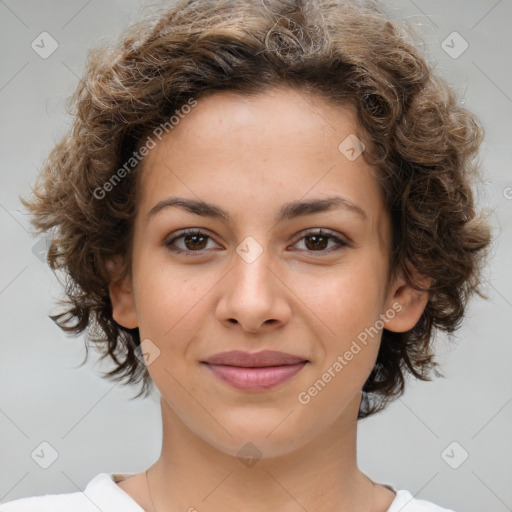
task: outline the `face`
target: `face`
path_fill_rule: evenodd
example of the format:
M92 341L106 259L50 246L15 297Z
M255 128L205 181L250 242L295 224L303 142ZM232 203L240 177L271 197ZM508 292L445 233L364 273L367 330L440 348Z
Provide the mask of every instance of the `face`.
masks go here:
M398 331L412 328L425 306L425 297L412 290L400 278L388 283L391 225L373 169L359 156L355 136L362 140L354 112L302 92L278 88L249 98L224 91L204 98L147 154L138 182L138 200L133 243L132 277L110 284L115 321L129 328L138 327L148 353L148 370L162 397L162 404L182 427L226 453L236 454L245 443L252 442L266 457L287 453L357 417L361 390L376 361L383 327ZM266 349L288 353L308 362L297 366L289 378L265 389L242 389L224 380L204 362L216 354L234 350L255 353ZM165 205L170 198L180 198L183 202ZM198 210L197 201L210 205ZM196 203L196 208L185 206L187 201Z

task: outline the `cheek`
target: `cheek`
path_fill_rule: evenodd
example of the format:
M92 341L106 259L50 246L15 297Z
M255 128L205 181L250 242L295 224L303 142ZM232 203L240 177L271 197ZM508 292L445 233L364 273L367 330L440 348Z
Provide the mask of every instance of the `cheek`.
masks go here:
M322 278L323 286L315 288L315 293L310 293L308 299L304 301L314 314L309 316L314 320L315 316L321 319L320 330L316 330L318 343L315 348L316 366L313 377L301 391L299 402L309 414L328 423L335 420L354 398L359 396L362 388L375 364L380 344L381 333L371 329L382 312L381 286L382 278L377 271L364 265L355 265L328 277ZM308 289L305 285L304 291Z
M182 311L188 302L186 297L190 293L186 277L182 276L175 268L171 269L162 254L161 248L145 248L151 244L142 240L136 246L139 250L134 251L132 264L134 288L134 297L138 320L141 340L148 338L160 346L167 334L184 314Z
M383 277L377 264L362 255L357 255L353 260L353 264L347 263L331 269L322 275L296 276L294 290L300 299L321 323L329 334L345 341L355 336L366 327L373 324L381 312L382 305Z
M205 294L206 287L200 285L197 280L181 276L179 272L172 272L168 269L164 272L155 271L153 275L148 276L146 280L142 281L137 292L138 315L140 319L140 325L141 335L153 336L163 343L169 342L177 331L182 333L191 324L195 324L194 313L201 309L200 303Z

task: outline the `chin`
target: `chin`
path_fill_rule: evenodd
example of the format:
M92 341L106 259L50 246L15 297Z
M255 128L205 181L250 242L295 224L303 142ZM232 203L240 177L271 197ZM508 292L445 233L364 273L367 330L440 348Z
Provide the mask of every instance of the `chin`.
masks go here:
M313 432L304 431L304 421L300 432L295 427L295 422L282 421L288 415L281 412L277 421L272 414L272 420L268 418L263 419L260 411L259 419L248 424L247 418L238 423L223 421L219 421L226 429L218 429L214 431L222 437L214 437L213 432L209 431L203 439L216 449L228 455L239 458L242 464L246 460L253 460L267 459L284 456L291 453L307 443L309 437L313 436Z

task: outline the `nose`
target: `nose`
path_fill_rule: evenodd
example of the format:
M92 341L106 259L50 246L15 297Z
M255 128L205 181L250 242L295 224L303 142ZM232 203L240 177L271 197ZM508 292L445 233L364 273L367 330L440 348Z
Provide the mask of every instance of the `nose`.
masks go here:
M225 326L229 328L240 328L247 332L255 333L268 329L276 329L283 326L289 321L291 310L288 298L289 289L286 285L278 265L273 264L267 250L264 250L260 256L254 261L247 260L235 253L232 269L223 281L221 288L222 295L216 309L216 318Z

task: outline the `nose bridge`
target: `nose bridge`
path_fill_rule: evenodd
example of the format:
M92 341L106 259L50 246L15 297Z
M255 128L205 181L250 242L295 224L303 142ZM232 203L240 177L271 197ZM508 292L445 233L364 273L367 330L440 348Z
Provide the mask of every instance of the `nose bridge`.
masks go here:
M230 273L219 304L217 312L219 320L232 323L234 319L246 329L254 332L263 325L270 320L280 323L284 322L287 318L289 311L280 281L275 274L271 251L268 247L261 244L253 237L247 237L237 247L233 259L232 269Z
M264 246L253 237L249 236L236 247L236 254L233 259L233 281L231 285L239 296L239 298L245 302L253 298L259 301L272 299L274 285L273 281L275 277L270 269L271 261L271 255L268 246Z

